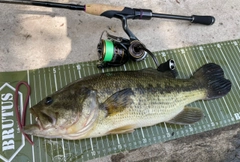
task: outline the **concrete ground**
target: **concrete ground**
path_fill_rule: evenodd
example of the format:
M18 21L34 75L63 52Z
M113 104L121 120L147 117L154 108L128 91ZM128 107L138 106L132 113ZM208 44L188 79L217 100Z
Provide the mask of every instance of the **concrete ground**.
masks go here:
M97 44L102 31L106 30L111 33L118 36L126 37L119 20L89 15L84 12L40 7L0 4L0 71L11 71L31 69L73 63L98 59L96 49ZM187 0L146 0L130 1L124 0L120 1L112 0L107 0L103 2L95 0L55 0L55 2L66 2L83 4L90 3L102 3L140 8L152 9L155 12L184 15L189 16L193 14L206 15L213 15L216 19L215 25L210 26L198 25L183 21L156 19L145 21L137 20L133 21L129 21L129 27L133 32L150 50L155 51L174 48L236 39L240 39L240 1L236 0L210 0L206 1L202 0L193 1ZM240 124L213 131L168 142L134 150L93 160L91 161L166 161L170 162L177 161L194 161L198 162L207 161L240 161Z

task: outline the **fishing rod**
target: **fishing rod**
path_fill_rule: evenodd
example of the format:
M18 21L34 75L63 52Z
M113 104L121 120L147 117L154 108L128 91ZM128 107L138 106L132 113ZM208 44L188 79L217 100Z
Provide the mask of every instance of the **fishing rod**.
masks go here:
M115 6L104 4L87 4L83 5L75 4L59 3L43 1L19 0L0 0L0 3L5 3L26 5L41 6L43 7L58 8L83 11L87 13L92 15L103 16L109 18L116 18L122 20L122 27L125 32L129 38L124 38L111 35L105 31L101 34L100 40L97 47L99 58L99 62L97 66L99 68L109 67L114 66L120 66L124 64L129 60L139 61L144 59L148 53L152 57L159 71L166 71L161 67L164 67L170 70L174 70L174 61L169 59L168 65L160 66L155 56L145 46L132 32L128 27L127 19L134 19L149 20L152 18L161 18L168 19L183 20L188 21L192 23L196 23L206 25L211 25L215 22L215 18L212 16L206 16L196 15L188 16L165 14L157 13L153 13L152 10L148 9L131 8L122 6ZM104 33L107 39L103 39Z

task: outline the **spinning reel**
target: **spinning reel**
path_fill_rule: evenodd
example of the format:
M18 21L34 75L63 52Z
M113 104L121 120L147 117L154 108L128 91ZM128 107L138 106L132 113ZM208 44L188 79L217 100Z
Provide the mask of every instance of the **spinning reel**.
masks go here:
M130 59L136 61L140 61L145 58L147 54L144 44L143 44L137 39L131 40L124 38L111 35L105 31L101 35L99 43L97 47L99 58L99 64L96 66L100 68L112 66L120 66L124 64ZM103 39L103 34L106 34L107 39Z

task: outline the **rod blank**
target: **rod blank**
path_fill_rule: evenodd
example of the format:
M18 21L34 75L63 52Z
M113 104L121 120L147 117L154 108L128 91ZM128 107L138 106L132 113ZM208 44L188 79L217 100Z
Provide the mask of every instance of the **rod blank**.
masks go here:
M11 0L0 0L0 3L18 4L25 5L30 5L39 6L46 7L57 8L61 8L73 10L80 10L84 11L85 9L85 5L70 4L58 3L53 2L39 1L35 1L19 0L15 1Z
M207 25L211 25L215 22L215 18L212 16L201 16L197 15L187 16L175 15L165 14L153 13L152 17L161 18L170 19L185 20L189 21L193 23L197 23Z

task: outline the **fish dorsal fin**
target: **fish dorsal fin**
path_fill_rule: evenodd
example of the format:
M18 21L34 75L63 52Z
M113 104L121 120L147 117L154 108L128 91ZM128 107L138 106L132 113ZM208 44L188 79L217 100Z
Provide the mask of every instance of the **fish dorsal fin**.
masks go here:
M179 75L178 74L177 70L167 70L169 71L162 72L165 76L173 78L175 78Z
M198 121L203 117L203 113L201 109L197 108L189 107L184 107L183 112L182 110L179 114L169 121L167 122L170 123L177 124L181 124L185 125L188 124L192 124Z
M115 134L128 133L132 133L134 130L135 126L133 125L125 125L127 126L123 126L112 130L107 133L110 134Z
M152 74L156 75L163 76L163 72L158 71L157 69L150 68L146 68L141 70L143 73Z
M145 73L157 75L160 77L165 77L176 78L178 74L176 70L170 70L162 72L157 70L158 69L149 68L145 68L147 69L143 69L141 70Z
M107 110L107 116L113 115L122 111L130 104L133 102L131 98L132 95L134 95L134 93L131 88L126 88L128 89L124 89L115 93L111 96L102 104L102 108Z
M144 68L146 69L142 69L142 71L151 73L155 73L159 72L155 69L151 68Z

